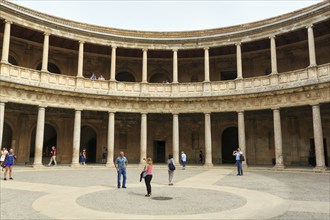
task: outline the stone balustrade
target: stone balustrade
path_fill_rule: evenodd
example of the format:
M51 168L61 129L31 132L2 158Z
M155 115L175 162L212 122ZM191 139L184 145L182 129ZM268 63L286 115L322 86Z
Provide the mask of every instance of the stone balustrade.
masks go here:
M190 83L144 83L120 82L103 80L93 80L86 78L55 74L1 63L0 68L1 74L0 81L20 84L23 85L56 90L86 94L126 97L135 97L150 98L154 97L165 98L183 98L228 96L276 91L287 89L297 88L326 82L330 82L330 64L326 64L308 68L277 74L251 78L247 78L224 81L198 82Z

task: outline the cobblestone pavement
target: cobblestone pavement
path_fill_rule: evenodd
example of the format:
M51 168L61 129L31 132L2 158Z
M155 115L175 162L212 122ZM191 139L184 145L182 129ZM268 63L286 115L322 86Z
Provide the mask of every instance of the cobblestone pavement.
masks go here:
M13 176L15 180L5 181L1 177L1 219L141 219L326 219L330 219L330 173L321 173L286 171L247 170L243 176L237 176L234 167L217 167L211 168L189 167L185 170L176 169L174 177L174 185L169 187L167 169L163 166L155 166L152 182L152 194L150 198L144 196L146 192L144 182L139 182L140 167L129 167L127 171L128 176L126 189L116 187L116 173L114 168L107 168L99 166L89 166L74 168L63 166L37 169L15 166Z

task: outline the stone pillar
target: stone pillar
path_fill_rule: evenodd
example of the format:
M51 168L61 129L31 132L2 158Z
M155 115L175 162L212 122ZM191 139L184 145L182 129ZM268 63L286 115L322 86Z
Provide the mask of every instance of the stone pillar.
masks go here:
M313 120L313 127L314 137L315 149L316 161L316 165L315 169L326 169L325 162L325 158L323 142L322 122L321 119L320 109L319 105L314 105L312 106Z
M81 110L75 110L74 126L73 139L73 144L72 159L71 166L73 166L74 167L79 165L79 155L80 145L81 127Z
M42 66L41 71L43 71L47 72L48 70L48 63L49 47L49 39L50 33L46 33L45 31L44 36L43 53L42 62Z
M313 25L310 25L306 27L308 32L308 43L309 53L310 67L318 65L316 63L316 61L315 46L313 30Z
M109 112L108 127L108 132L107 147L108 153L107 157L107 161L106 166L109 167L113 167L114 165L114 149L115 131L115 113L113 112Z
M277 66L277 62L276 45L275 36L273 35L268 38L270 38L271 52L271 65L272 71L271 69L271 74L276 74L278 73Z
M212 114L208 113L203 114L205 115L205 164L203 165L208 166L213 166L212 159L212 146L211 129L211 115Z
M4 121L5 107L5 103L1 102L0 103L0 145L1 149L3 147L2 145L3 133Z
M179 148L179 119L178 114L173 114L173 158L175 163L178 164L179 164L179 153L180 155Z
M8 63L9 54L10 38L10 34L11 26L12 22L7 20L4 21L5 25L4 27L3 42L2 53L1 62L4 63Z
M142 73L142 82L147 83L147 50L149 49L144 48L143 51L143 58Z
M45 116L45 107L43 107L39 106L38 110L37 123L36 132L35 147L35 151L33 167L38 167L42 166L42 154L43 146L44 134Z
M111 68L110 77L110 81L116 81L115 77L116 75L116 48L117 48L116 46L112 46L111 61Z
M282 169L284 168L283 155L282 140L281 125L280 110L278 109L273 109L273 116L274 130L274 134L275 152L275 157L276 163L275 168L279 168Z
M246 167L247 165L247 158L246 147L245 130L244 112L245 111L238 111L238 136L239 146L245 157L245 161L242 162L242 165Z
M209 48L205 47L207 48L204 48L204 82L208 82L210 81L209 70Z
M173 49L173 83L178 83L178 58L177 51L178 51L177 49Z
M243 78L242 73L242 63L241 48L241 43L239 42L235 44L236 46L236 50L237 66L237 79L241 79Z
M84 41L79 41L79 47L78 62L78 70L77 77L83 77L83 64L84 48Z
M145 164L145 161L143 159L147 157L147 113L141 113L141 126L140 149L140 164Z

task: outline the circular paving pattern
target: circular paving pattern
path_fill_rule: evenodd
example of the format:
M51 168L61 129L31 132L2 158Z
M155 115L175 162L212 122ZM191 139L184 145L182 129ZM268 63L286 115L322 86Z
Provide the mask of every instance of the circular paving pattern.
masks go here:
M174 213L189 214L198 214L219 212L238 208L245 205L248 201L243 197L231 193L215 190L201 189L195 188L173 187L153 187L152 195L150 198L144 196L146 190L140 186L135 188L105 190L91 193L81 196L76 200L77 204L86 208L99 211L116 213L137 214L162 215L173 215Z

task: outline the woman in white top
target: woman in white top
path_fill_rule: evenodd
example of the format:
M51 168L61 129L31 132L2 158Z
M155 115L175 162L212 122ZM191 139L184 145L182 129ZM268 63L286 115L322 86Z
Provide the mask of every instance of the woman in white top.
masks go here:
M1 153L0 161L1 167L4 161L5 161L6 155L8 152L7 148L3 147L5 148L2 148ZM3 171L3 168L2 169Z

